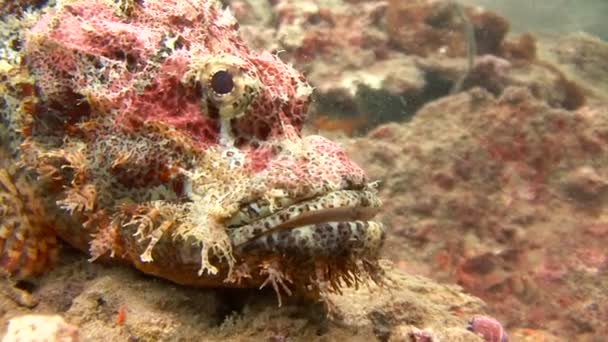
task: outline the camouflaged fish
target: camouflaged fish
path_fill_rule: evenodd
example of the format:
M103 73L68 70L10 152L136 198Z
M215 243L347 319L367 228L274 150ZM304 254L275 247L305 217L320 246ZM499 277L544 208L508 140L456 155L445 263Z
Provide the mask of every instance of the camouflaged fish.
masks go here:
M372 221L380 206L374 186L338 145L320 136L300 136L312 90L301 74L272 54L250 52L238 35L238 26L233 16L213 1L163 0L132 1L90 0L65 0L37 15L29 14L21 22L28 22L26 30L16 31L5 40L0 63L0 143L0 272L19 280L48 270L57 255L58 238L88 253L91 260L112 258L122 260L143 272L186 285L206 287L261 287L269 285L278 290L335 291L367 280L381 280L378 256L386 231L381 223Z

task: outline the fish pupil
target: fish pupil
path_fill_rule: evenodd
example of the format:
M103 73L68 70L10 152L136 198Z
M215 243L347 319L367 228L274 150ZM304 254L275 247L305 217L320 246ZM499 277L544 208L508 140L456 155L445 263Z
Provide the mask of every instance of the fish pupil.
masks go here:
M213 75L211 79L211 87L215 93L222 95L229 93L234 89L234 81L232 76L229 72L224 70L220 70Z

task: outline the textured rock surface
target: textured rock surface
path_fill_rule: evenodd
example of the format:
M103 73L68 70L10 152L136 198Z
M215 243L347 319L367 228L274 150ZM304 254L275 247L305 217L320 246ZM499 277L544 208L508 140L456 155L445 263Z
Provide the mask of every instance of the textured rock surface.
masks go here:
M548 61L559 67L569 79L573 80L583 87L591 100L608 101L608 66L606 62L608 59L608 42L591 35L580 32L567 34L559 37L549 36L541 38L541 43L539 47L539 54L540 58Z
M608 141L607 105L588 106L574 111L553 108L538 100L525 88L508 88L499 99L479 89L430 103L421 109L409 124L380 126L363 139L348 143L348 149L358 162L367 166L371 176L384 184L379 195L386 201L382 217L395 231L388 242L387 253L402 269L461 284L464 288L490 302L492 310L509 327L545 328L564 340L604 336L608 331L604 320L608 307L608 297L603 289L608 285L608 257L603 246L607 244L608 164L606 149Z
M242 290L206 290L186 288L144 276L123 266L89 264L77 253L68 253L57 270L41 278L34 287L33 295L39 303L34 312L60 313L71 324L78 326L81 341L109 340L114 341L160 341L193 340L219 341L227 339L236 340L291 340L295 341L316 340L326 341L345 340L385 340L409 334L412 329L431 329L434 336L454 341L483 341L465 329L469 318L485 311L480 300L462 293L457 286L440 285L422 277L407 275L393 269L389 271L392 285L391 289L374 287L346 290L342 296L332 295L329 299L331 306L331 319L327 318L323 307L302 298L293 298L277 309L276 297L272 291ZM17 305L3 295L0 299L0 326L10 318L33 311Z

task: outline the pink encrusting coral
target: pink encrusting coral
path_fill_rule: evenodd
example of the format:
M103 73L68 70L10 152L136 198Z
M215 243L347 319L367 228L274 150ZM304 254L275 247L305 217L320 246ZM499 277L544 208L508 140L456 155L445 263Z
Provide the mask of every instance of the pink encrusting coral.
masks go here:
M501 324L495 319L491 317L485 316L475 316L469 321L468 329L483 338L485 342L508 342L508 337Z

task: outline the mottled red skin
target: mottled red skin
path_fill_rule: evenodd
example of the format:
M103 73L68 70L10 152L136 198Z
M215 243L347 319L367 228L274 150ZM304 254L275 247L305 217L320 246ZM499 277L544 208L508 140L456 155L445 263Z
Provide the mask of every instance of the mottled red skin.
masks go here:
M199 84L189 87L182 82L193 59L222 54L236 55L248 64L248 71L254 74L265 87L243 115L231 120L237 146L248 152L247 161L255 172L274 167L269 164L273 154L269 148L258 148L258 143L250 144L251 140L264 141L285 137L284 127L288 125L293 130L287 134L299 135L308 106L308 98L296 94L297 86L305 82L302 75L275 56L265 52L258 54L249 50L239 38L236 23L225 24L219 23L222 12L204 2L200 3L198 12L191 7L191 19L172 13L180 2L182 7L190 3L174 0L165 0L143 6L135 6L127 18L120 17L102 0L69 3L63 11L42 18L32 29L30 37L41 36L44 42L40 44L36 39L30 38L27 51L31 68L40 80L41 90L51 99L60 99L80 94L79 90L95 85L96 91L88 95L90 104L116 113L115 122L119 129L136 130L144 122L161 122L188 134L201 149L219 144L220 124L218 117L212 113L204 113L200 105L200 93L206 86ZM110 82L95 83L82 77L82 66L93 66L93 62L83 62L85 56L96 60L127 61L129 71L125 70ZM168 32L173 32L179 48L161 62L149 83L140 93L132 89L135 81L146 77L145 63L159 54L161 41ZM337 151L338 173L360 179L365 177L363 171L349 161L337 145L327 141L327 146L319 148L319 152ZM54 45L62 47L58 49L47 48Z
M32 30L33 35L42 35L46 45L55 44L62 47L51 54L36 47L29 51L32 66L36 68L37 73L63 79L72 91L92 85L90 81L80 78L78 66L83 56L108 59L120 62L126 60L131 71L126 70L113 81L95 85L99 87L94 100L105 103L107 107L118 110L118 124L135 125L143 121L161 121L188 133L203 146L217 143L219 122L207 113L203 113L199 105L201 89L188 88L181 82L193 58L217 55L223 53L237 56L247 62L252 71L267 88L248 112L235 122L236 135L243 138L257 137L261 139L281 133L277 123L278 118L300 129L307 106L307 99L297 99L291 78L304 81L300 74L269 53L256 54L248 50L239 37L235 25L224 25L217 22L222 12L211 6L206 2L200 3L201 10L197 14L194 6L189 10L194 13L191 18L171 14L172 7L178 7L179 1L163 1L135 7L128 18L120 18L104 1L94 0L71 3L56 15L44 17ZM160 63L158 71L142 93L131 91L119 94L120 90L130 85L148 71L142 69L147 61L159 54L162 39L169 31L179 36L175 44L181 47ZM288 101L277 101L276 95L284 96ZM60 70L68 75L60 75L52 70ZM182 6L187 6L188 2L182 2ZM71 81L66 76L75 77Z

